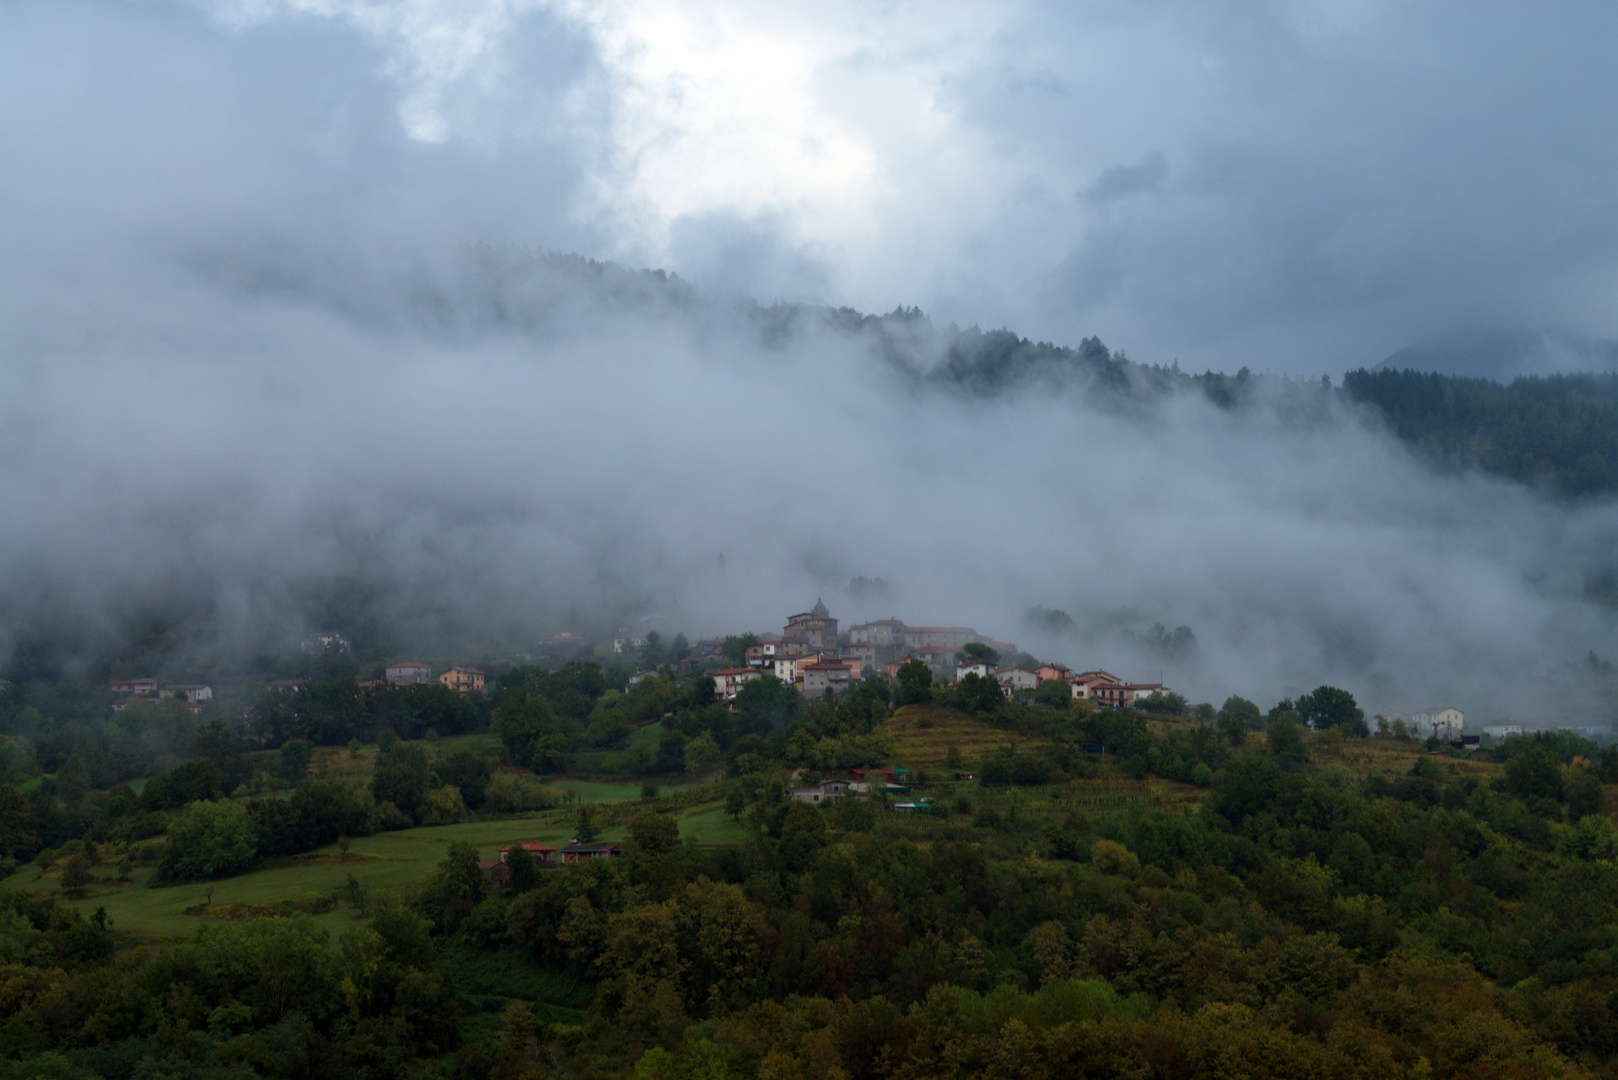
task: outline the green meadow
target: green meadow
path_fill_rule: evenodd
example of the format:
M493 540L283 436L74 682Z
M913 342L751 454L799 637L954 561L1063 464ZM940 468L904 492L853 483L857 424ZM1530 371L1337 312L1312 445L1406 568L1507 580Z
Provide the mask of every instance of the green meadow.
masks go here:
M346 857L336 843L302 856L275 861L251 873L215 881L151 887L152 868L135 868L128 884L114 882L112 867L104 863L93 870L96 881L79 899L65 896L59 887L59 868L44 872L36 863L22 867L6 885L61 897L88 915L103 906L116 927L130 933L161 938L190 935L204 920L232 915L230 905L311 902L327 896L338 897L333 907L313 917L334 935L362 916L349 900L355 888L362 892L410 887L426 880L454 841L470 842L487 861L498 857L499 848L519 841L562 847L575 833L576 810L565 807L524 818L423 827L352 838ZM682 837L705 846L737 842L745 833L716 802L674 812ZM622 803L640 798L640 785L564 780L551 785L591 803ZM622 826L600 828L598 840L622 841Z

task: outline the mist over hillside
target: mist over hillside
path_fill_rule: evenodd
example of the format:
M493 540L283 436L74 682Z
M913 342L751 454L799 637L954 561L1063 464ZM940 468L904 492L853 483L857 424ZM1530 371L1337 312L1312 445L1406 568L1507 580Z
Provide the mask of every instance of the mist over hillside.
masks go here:
M522 649L562 628L601 634L648 617L692 635L771 629L821 594L844 620L895 615L914 623L965 623L1053 659L1167 680L1197 698L1283 695L1324 682L1349 686L1369 704L1438 700L1528 717L1601 714L1600 685L1568 670L1590 651L1611 655L1614 507L1606 500L1571 505L1471 471L1439 472L1384 432L1379 421L1308 381L1244 377L1237 397L1209 394L1209 379L1135 364L1091 338L1070 351L933 323L911 308L882 317L698 291L673 275L486 246L402 266L330 260L282 247L205 250L38 311L10 306L4 365L19 387L6 409L3 619L19 665L132 662L235 667L292 650L306 630L336 624L368 655ZM1173 657L1145 641L1154 623L1192 628L1196 650ZM1034 606L1067 611L1075 630L1063 637L1025 619ZM882 577L893 592L850 595L853 577ZM1528 675L1502 687L1501 669Z
M1614 471L1609 406L1573 387L1475 388L1386 381L1381 398L1345 392L1339 373L1396 348L1484 326L1568 326L1595 343L1610 339L1612 147L1539 71L1575 72L1587 101L1613 76L1596 34L1532 12L1473 15L1463 43L1448 16L1387 10L1335 23L1270 13L1237 23L1018 8L811 14L734 6L590 9L552 4L26 3L0 6L0 141L17 167L0 173L0 648L17 672L98 678L108 670L263 670L315 628L344 630L365 656L514 651L563 628L600 635L647 618L690 635L773 628L823 594L837 615L969 624L1049 658L1167 680L1194 698L1272 697L1332 681L1375 707L1454 703L1484 717L1583 718L1606 708L1578 664L1614 656ZM1191 628L1198 648L1168 656L1146 644L1154 625ZM1053 637L1025 621L1032 607L1068 613L1074 633ZM882 578L892 590L849 595L854 577ZM1437 75L1435 55L1487 77Z

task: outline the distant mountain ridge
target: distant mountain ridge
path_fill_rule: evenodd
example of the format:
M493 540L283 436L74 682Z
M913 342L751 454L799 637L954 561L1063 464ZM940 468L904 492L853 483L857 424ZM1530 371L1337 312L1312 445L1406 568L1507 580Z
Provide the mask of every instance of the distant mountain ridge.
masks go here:
M1520 328L1499 328L1458 333L1430 339L1398 350L1376 366L1374 370L1430 372L1453 376L1489 378L1502 383L1524 376L1596 371L1618 371L1618 341L1590 338L1562 331L1543 331Z

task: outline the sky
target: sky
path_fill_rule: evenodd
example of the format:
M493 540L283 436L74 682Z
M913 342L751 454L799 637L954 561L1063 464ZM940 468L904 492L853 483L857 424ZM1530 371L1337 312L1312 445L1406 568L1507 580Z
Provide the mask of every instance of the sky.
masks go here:
M231 643L304 630L321 583L359 568L400 592L409 643L512 643L580 621L655 615L692 634L771 629L824 591L835 612L972 624L1058 659L1171 679L1198 697L1277 697L1335 679L1374 707L1455 701L1484 715L1593 710L1588 694L1545 695L1586 652L1618 653L1611 616L1584 589L1609 571L1614 508L1554 506L1510 484L1434 472L1349 411L1302 431L1271 410L1227 416L1185 399L1146 423L1064 398L1018 395L990 404L900 393L858 342L810 328L768 344L733 314L734 298L926 311L931 318L1072 344L1093 335L1140 362L1334 376L1430 338L1526 328L1594 341L1618 336L1610 295L1618 260L1610 10L1450 4L575 3L564 0L0 0L0 494L0 634L62 611L110 628L156 598L195 609ZM595 281L522 259L493 274L487 251L565 252L678 274L699 299L683 304L629 277ZM1159 622L1196 631L1200 659L1168 672L1126 636ZM1070 611L1088 636L1064 642L1031 638L1019 619L1034 604ZM840 589L856 573L896 582L898 611L861 611ZM1483 690L1512 666L1535 673L1526 685Z
M706 286L876 310L917 304L944 321L1011 327L1034 338L1065 341L1096 334L1140 360L1202 368L1341 373L1428 338L1493 326L1618 337L1610 297L1617 265L1614 72L1604 53L1618 16L1603 7L1349 2L1280 4L745 3L530 0L65 0L0 4L8 201L29 224L95 229L105 215L141 233L253 231L284 243L386 243L420 250L478 240L536 245L667 269Z

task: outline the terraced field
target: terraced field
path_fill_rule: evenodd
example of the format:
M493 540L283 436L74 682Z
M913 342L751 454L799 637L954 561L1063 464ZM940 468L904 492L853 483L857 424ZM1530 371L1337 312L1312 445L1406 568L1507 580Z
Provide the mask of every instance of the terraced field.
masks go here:
M1040 745L1039 740L1025 734L993 726L953 709L926 705L910 705L897 710L883 727L894 751L890 764L904 765L912 770L938 771L942 769L950 746L958 747L966 766L970 769L999 749L1008 745L1018 748Z

